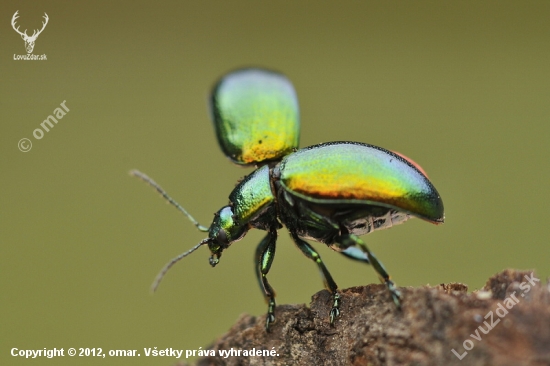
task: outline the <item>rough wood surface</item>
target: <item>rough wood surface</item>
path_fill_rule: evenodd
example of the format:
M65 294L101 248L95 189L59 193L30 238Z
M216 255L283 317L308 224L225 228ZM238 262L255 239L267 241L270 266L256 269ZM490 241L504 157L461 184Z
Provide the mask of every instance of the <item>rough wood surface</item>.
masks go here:
M434 287L400 288L403 294L403 306L401 311L397 310L384 286L376 285L350 288L342 291L341 314L333 327L327 321L331 300L326 290L315 294L309 307L302 305L283 305L276 308L277 320L269 334L264 330L265 316L255 317L243 315L230 330L208 348L216 351L216 356L199 359L196 366L217 365L438 365L550 365L550 284L528 271L505 270L489 279L483 289L467 294L467 287L461 283L442 284ZM277 356L243 356L244 350L254 350L276 350ZM222 357L218 351L241 350L241 356Z

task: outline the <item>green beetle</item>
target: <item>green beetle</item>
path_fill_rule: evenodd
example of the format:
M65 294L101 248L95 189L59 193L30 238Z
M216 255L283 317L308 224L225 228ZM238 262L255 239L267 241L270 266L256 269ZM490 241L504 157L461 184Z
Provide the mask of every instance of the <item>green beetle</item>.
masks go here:
M284 225L298 248L318 266L327 289L332 295L332 306L329 317L332 325L339 313L340 297L338 287L317 252L306 240L321 242L349 258L371 264L388 289L395 304L399 307L401 295L385 269L359 236L390 227L414 217L436 224L444 223L443 203L438 192L418 165L404 156L372 145L356 142L329 142L297 150L299 137L299 110L296 93L290 81L283 74L262 69L242 69L230 73L221 78L212 90L210 107L218 142L225 155L239 165L256 165L257 169L243 179L229 195L229 203L217 212L209 228L202 226L149 177L138 171L130 172L151 185L192 221L199 230L208 232L208 236L191 249L170 261L159 274L153 285L153 291L170 267L203 245L208 245L211 253L209 261L212 266L217 265L223 252L233 243L243 238L250 228L265 230L267 234L257 247L254 259L256 275L268 306L265 326L267 330L275 320L275 292L266 278L274 259L278 230Z

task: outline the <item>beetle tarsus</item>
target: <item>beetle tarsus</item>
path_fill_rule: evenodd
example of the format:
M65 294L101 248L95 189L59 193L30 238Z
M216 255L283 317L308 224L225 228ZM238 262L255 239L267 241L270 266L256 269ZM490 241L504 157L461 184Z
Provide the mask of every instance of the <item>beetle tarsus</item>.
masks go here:
M269 332L271 331L270 324L274 323L275 322L275 318L273 314L269 314L269 312L266 316L266 321L265 328L267 332Z
M392 281L388 279L385 282L386 286L390 292L393 301L398 309L399 310L401 310L401 302L402 296L401 292L397 289L393 281Z
M340 311L339 307L340 307L341 298L339 294L337 293L336 292L333 296L333 300L334 300L332 308L330 312L330 324L333 325L336 318L340 316Z
M268 311L266 315L266 323L265 328L266 326L266 331L270 332L270 324L274 323L275 321L275 317L274 313L276 305L274 300L272 297L269 301L268 307Z

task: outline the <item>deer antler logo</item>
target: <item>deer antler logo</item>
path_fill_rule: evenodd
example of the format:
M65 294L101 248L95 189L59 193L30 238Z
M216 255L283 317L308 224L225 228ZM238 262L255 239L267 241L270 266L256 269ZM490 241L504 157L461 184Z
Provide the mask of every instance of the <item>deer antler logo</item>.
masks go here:
M20 34L25 43L25 47L28 54L32 53L35 45L35 42L37 38L47 25L49 19L47 14L44 15L45 22L42 23L42 29L38 31L39 30L34 30L33 34L29 37L26 33L26 28L24 32L19 31L19 25L16 29L16 20L19 16L18 15L18 9L13 16L11 23L14 30L19 34Z

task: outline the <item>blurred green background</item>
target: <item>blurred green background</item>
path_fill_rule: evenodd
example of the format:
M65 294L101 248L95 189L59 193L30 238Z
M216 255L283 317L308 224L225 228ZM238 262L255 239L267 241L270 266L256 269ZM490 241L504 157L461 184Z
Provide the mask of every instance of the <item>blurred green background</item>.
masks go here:
M25 2L7 0L0 4L1 149L0 238L0 364L100 365L171 365L175 358L144 358L143 347L194 349L205 347L230 327L243 312L261 316L267 310L253 274L252 255L263 233L253 232L228 250L215 270L208 265L208 250L201 249L172 269L153 297L148 289L160 268L175 255L190 248L204 237L173 208L165 204L151 189L126 173L136 167L150 175L206 226L226 200L237 179L251 171L231 165L218 148L205 104L210 87L220 75L239 66L259 65L283 71L294 83L300 99L302 122L301 147L332 140L357 140L404 153L422 165L444 199L447 224L437 227L418 220L364 238L401 287L460 281L479 289L488 277L504 268L535 269L541 278L550 276L548 240L550 109L550 1L495 1L425 2L337 1L81 2L57 1ZM305 303L323 287L315 266L298 252L282 229L270 278L279 304ZM108 349L139 349L141 358L68 358L28 360L9 356L12 347L23 349L97 347ZM315 244L341 288L378 282L373 269L351 261ZM9 23L18 9L20 30L39 28L45 11L50 22L37 40L33 54L47 54L47 61L14 61L13 55L26 54L22 40ZM65 100L70 112L39 141L31 133ZM17 147L20 138L30 138L33 150L23 153Z

